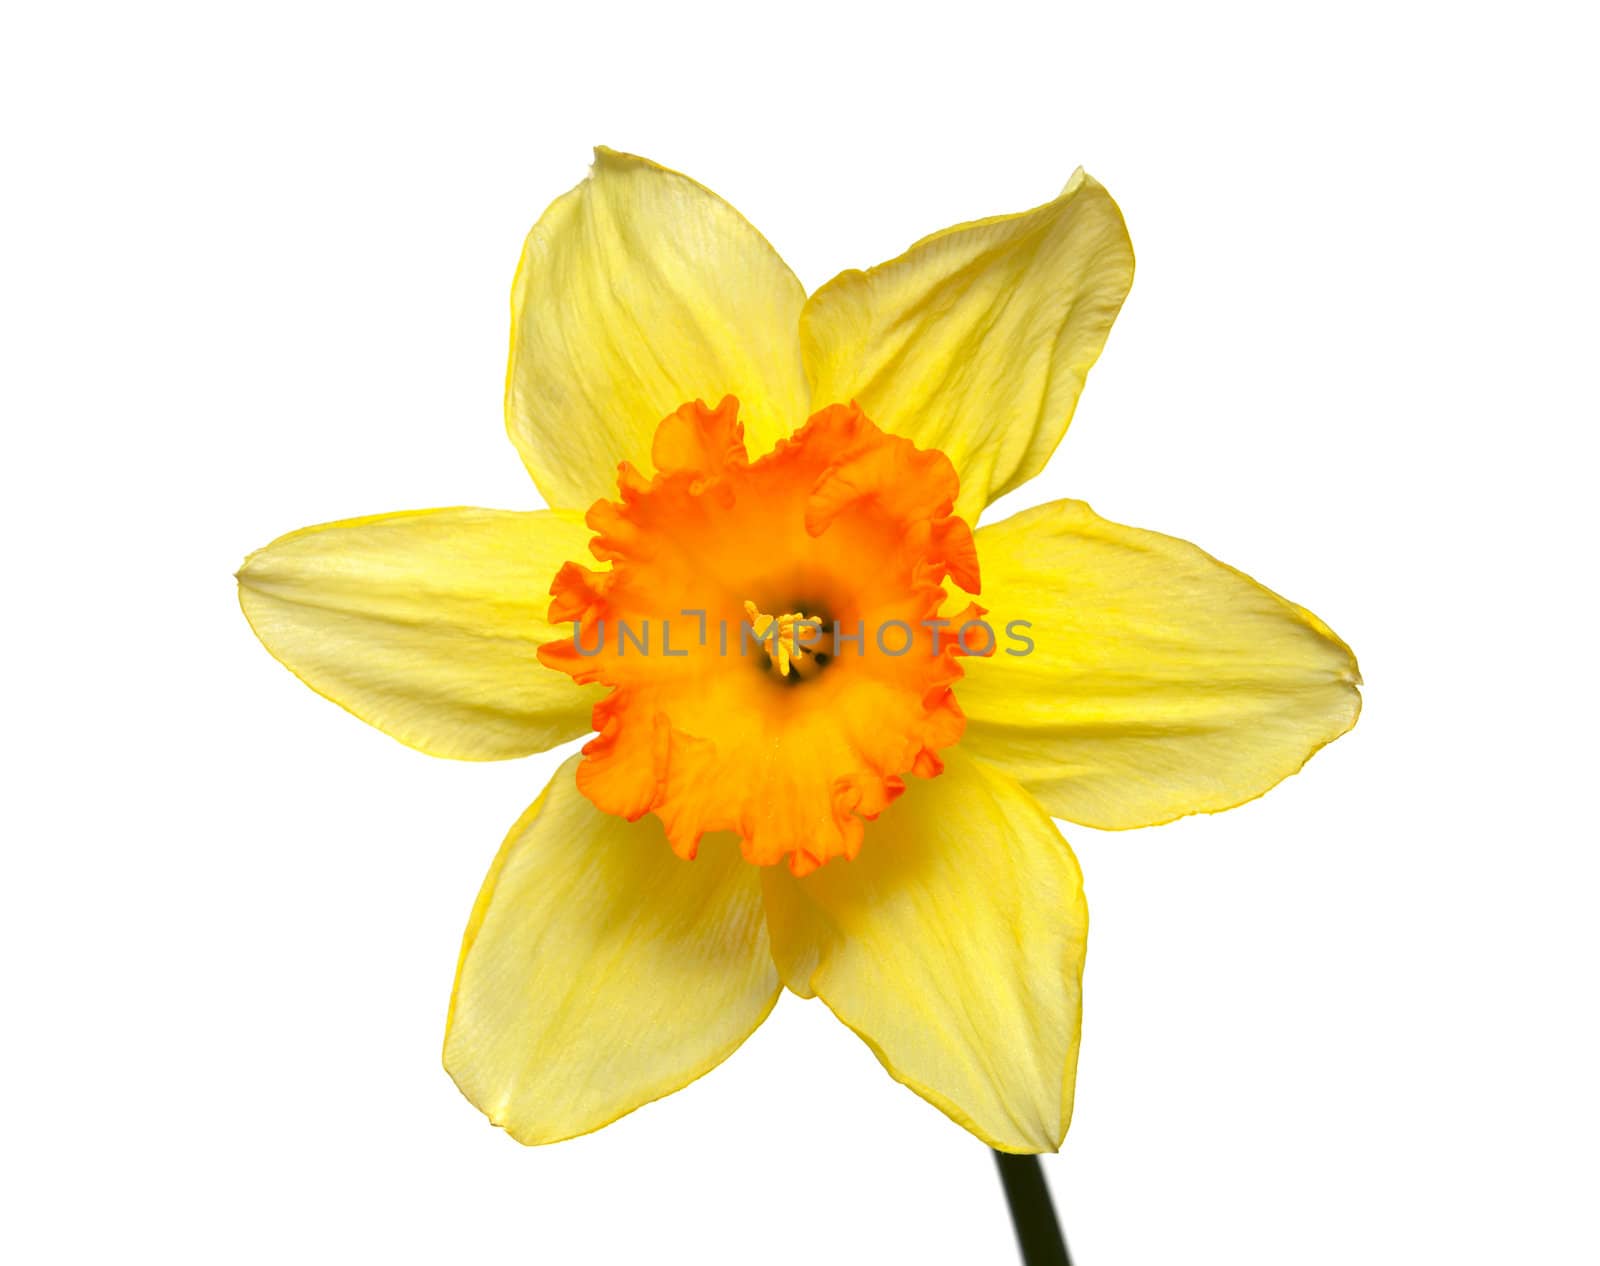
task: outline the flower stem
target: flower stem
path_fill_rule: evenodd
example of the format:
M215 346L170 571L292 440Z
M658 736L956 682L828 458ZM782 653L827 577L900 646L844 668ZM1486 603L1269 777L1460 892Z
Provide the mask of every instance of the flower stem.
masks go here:
M1072 1266L1037 1156L1009 1154L996 1151L995 1156L1021 1253L1024 1266Z

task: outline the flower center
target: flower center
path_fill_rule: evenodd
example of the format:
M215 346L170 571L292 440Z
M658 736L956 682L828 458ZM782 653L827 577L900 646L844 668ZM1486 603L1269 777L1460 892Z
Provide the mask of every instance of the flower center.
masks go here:
M769 667L782 679L809 680L815 677L828 662L833 643L833 633L822 620L797 611L776 617L761 613L753 601L747 600L742 604L754 636L761 645Z
M653 479L622 463L619 500L599 500L589 511L590 551L606 570L566 563L553 582L550 621L573 623L573 637L540 647L543 663L611 690L593 709L597 736L585 746L577 785L600 809L629 818L656 813L675 852L692 858L706 832L734 831L748 860L763 865L786 860L798 875L860 849L864 822L878 816L904 789L904 775L935 777L943 768L936 751L958 740L965 723L951 688L962 676L958 630L982 608L940 619L946 576L971 594L980 586L969 525L950 513L959 485L946 456L882 432L853 406L830 406L756 462L747 459L735 399L728 397L715 410L695 401L662 421L652 443Z

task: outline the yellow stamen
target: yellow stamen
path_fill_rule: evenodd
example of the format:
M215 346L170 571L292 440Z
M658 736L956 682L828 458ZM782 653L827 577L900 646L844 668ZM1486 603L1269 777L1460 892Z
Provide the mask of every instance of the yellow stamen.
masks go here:
M799 612L788 613L775 617L761 613L752 601L746 600L743 605L756 639L760 641L780 676L788 677L792 666L799 675L802 665L809 665L817 650L816 642L821 635L822 621ZM774 623L777 627L775 634L771 633Z

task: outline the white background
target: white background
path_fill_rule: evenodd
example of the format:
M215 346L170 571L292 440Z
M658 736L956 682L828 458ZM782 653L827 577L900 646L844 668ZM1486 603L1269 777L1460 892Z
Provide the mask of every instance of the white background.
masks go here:
M590 1138L526 1151L483 1122L438 1065L457 942L484 869L558 756L487 766L429 761L303 689L259 648L236 610L231 573L247 551L296 526L362 513L445 504L536 505L500 422L509 283L524 231L603 143L649 155L709 183L760 225L810 287L949 223L1046 201L1081 162L1120 199L1139 255L1139 279L1055 462L990 516L1068 494L1112 518L1185 536L1322 614L1361 654L1369 705L1358 728L1266 799L1229 814L1121 836L1072 828L1094 911L1077 1122L1048 1171L1079 1264L1595 1261L1596 1135L1593 520L1596 315L1594 34L1580 5L1078 6L666 5L473 8L261 4L8 7L1 35L5 698L3 1255L16 1262L1005 1262L1010 1232L986 1150L890 1079L823 1007L788 998L747 1046L708 1078Z

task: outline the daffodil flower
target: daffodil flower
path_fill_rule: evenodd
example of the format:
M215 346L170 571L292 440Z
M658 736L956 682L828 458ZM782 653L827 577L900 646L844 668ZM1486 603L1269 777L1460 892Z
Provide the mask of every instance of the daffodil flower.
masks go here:
M772 248L734 209L688 178L638 158L600 149L591 176L552 205L528 236L514 284L507 430L550 510L434 509L347 520L289 534L249 557L239 575L242 608L266 648L314 689L411 747L469 761L523 756L597 730L508 833L470 916L451 1002L443 1061L466 1097L519 1141L542 1144L592 1131L708 1072L760 1026L784 989L824 1001L898 1079L997 1150L1028 1153L1057 1149L1072 1113L1087 917L1079 866L1051 818L1119 830L1225 809L1261 795L1356 721L1359 677L1351 652L1319 619L1181 540L1105 521L1079 501L1055 501L973 531L986 505L1039 472L1060 440L1133 278L1133 255L1120 213L1105 189L1081 172L1047 205L943 230L875 269L844 272L810 296Z

